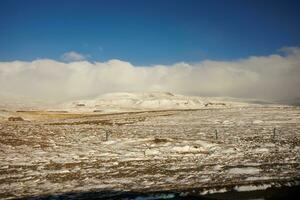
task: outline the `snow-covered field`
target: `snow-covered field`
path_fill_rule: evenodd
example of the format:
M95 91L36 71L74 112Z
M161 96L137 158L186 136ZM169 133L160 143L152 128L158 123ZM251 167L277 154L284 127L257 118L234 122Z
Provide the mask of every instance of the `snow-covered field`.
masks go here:
M239 104L221 104L204 106L209 102L197 100L200 109L184 110L167 110L153 111L158 103L148 102L142 105L151 105L151 111L128 112L116 114L105 114L94 112L79 114L73 115L69 113L56 113L51 117L44 117L50 113L32 112L10 113L2 110L3 121L0 120L0 199L8 199L35 196L64 194L69 197L80 198L73 193L79 194L83 192L96 191L104 191L102 195L112 195L112 191L127 192L181 191L182 195L195 194L200 195L231 190L242 191L255 190L284 185L298 185L300 178L300 108L287 106ZM13 114L32 120L16 122L7 121L6 117ZM81 107L91 107L100 103L96 102L76 102Z

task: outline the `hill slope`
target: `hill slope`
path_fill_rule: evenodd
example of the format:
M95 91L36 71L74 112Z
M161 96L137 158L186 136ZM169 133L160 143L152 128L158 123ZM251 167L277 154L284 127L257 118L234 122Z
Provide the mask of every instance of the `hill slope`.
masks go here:
M187 96L174 94L167 92L146 92L142 93L110 93L99 96L93 99L86 99L68 102L59 106L59 109L62 109L74 112L114 112L127 111L150 110L157 110L180 109L196 109L208 107L219 107L240 106L244 106L248 103L234 102L227 99L227 100L220 98L201 97L195 96Z

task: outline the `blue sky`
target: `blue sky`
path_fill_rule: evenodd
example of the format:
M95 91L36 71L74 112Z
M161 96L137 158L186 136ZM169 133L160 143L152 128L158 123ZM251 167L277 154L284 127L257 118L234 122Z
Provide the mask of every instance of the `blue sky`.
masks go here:
M300 1L280 0L282 1L270 0L261 1L257 0L214 0L200 1L150 0L146 1L124 0L89 1L37 0L0 0L0 61L7 61L20 60L29 61L40 58L47 58L57 60L61 60L64 53L72 51L79 53L91 61L105 61L111 59L118 59L128 61L136 65L169 64L183 61L188 62L198 62L206 59L217 60L234 60L255 55L268 55L274 53L279 49L286 46L300 46Z

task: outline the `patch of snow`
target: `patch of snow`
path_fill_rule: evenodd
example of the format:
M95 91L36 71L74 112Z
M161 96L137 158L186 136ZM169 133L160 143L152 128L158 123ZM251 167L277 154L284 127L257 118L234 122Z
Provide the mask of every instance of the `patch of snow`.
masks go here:
M237 186L233 189L239 192L249 191L264 190L272 186L269 184L266 184L262 185L249 185Z
M109 140L111 141L106 141L102 143L108 145L115 144L117 143L117 141Z
M253 124L258 124L265 123L261 120L255 120L254 119Z
M273 143L265 143L264 146L267 147L274 147L277 146Z
M198 141L194 141L202 147L206 149L208 149L212 147L215 147L216 145L216 144L205 142L207 141L200 140L196 140Z
M237 151L233 148L229 148L227 149L222 151L222 153L227 154L231 154L236 152Z
M218 171L222 169L222 166L220 165L216 165L212 168L217 171Z
M197 147L186 145L184 146L176 146L171 149L176 152L177 152L181 153L179 152L185 153L192 152L190 153L203 151L205 150L201 147Z
M259 148L252 150L257 153L268 153L269 151L269 149L265 148Z
M243 168L232 168L228 170L228 173L231 174L258 174L260 171L260 169L252 167L245 167Z
M224 193L228 191L226 188L221 188L223 189L213 189L205 190L199 193L202 195L210 194L217 193Z
M249 181L253 181L264 180L268 180L272 179L272 177L262 176L260 177L248 177L244 180Z
M148 149L146 150L145 151L145 155L156 155L160 154L160 151L153 149Z
M234 122L233 121L225 120L225 122L224 120L222 124L229 125L229 124L233 124Z

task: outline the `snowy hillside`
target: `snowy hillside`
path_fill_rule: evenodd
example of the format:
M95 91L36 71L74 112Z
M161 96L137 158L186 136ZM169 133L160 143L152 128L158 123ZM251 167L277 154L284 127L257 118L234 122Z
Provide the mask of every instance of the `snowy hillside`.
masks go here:
M147 93L110 93L99 96L93 99L85 99L66 103L59 106L59 109L62 109L75 112L111 112L143 110L156 110L179 109L196 109L210 107L224 107L237 106L248 105L245 103L240 103L227 100L223 100L219 98L213 98L193 96L187 96L174 94L167 92L149 92Z

